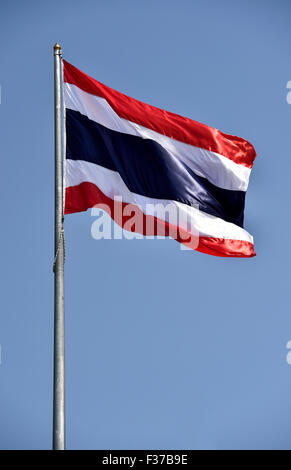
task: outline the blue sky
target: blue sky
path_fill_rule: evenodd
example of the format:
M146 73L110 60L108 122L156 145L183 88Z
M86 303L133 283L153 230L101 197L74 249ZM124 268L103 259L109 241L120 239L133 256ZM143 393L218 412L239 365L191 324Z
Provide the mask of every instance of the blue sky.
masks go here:
M0 144L2 160L1 208L2 284L0 328L1 359L0 374L0 445L2 449L50 449L52 433L53 285L52 263L53 259L54 164L53 145L53 43L60 42L67 60L96 79L128 95L248 139L255 147L258 155L252 174L246 202L245 227L254 236L257 257L250 259L222 259L188 251L181 252L174 240L94 240L90 235L93 218L89 212L67 216L65 222L67 252L65 285L66 291L67 448L75 449L291 449L291 368L286 361L286 342L291 339L290 250L291 228L290 206L291 194L291 106L286 103L286 84L291 78L291 5L289 1L213 0L183 1L53 1L3 1L1 7L0 30L1 67Z

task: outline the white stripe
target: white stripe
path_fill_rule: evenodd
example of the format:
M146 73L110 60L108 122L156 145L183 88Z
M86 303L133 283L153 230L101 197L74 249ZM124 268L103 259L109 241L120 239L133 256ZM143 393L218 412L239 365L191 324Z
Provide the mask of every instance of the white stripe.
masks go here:
M220 218L209 215L201 211L197 208L185 204L170 200L156 199L142 196L131 192L124 183L118 172L107 169L99 165L81 160L72 160L68 159L66 166L66 187L76 186L83 182L89 182L94 184L108 197L112 199L115 197L121 197L123 202L139 205L144 214L155 215L152 211L152 206L156 204L164 204L162 205L174 204L181 215L185 214L185 218L191 221L191 226L203 236L247 241L253 244L253 238L248 232L232 223L227 222Z
M195 173L200 176L207 178L210 182L219 187L224 189L245 191L247 190L250 173L250 169L238 164L227 158L217 153L202 149L176 140L158 133L145 127L119 117L105 99L88 93L71 84L65 83L65 102L66 108L77 111L86 116L90 119L110 129L124 133L154 140L164 147L172 156L188 167Z

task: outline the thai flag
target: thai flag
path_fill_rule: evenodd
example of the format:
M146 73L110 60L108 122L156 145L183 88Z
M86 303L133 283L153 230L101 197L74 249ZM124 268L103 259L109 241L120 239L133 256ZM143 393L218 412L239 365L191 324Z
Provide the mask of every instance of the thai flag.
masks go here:
M66 114L65 214L83 211L98 205L106 210L116 222L126 229L149 235L165 234L201 252L219 256L250 257L255 256L252 236L243 227L245 197L251 169L256 155L253 146L242 138L225 134L216 129L186 118L141 102L112 89L85 74L64 60L64 94ZM175 208L179 215L177 221L171 218L170 210L155 212L156 206ZM129 224L134 207L136 211L134 224ZM195 245L192 238L194 233L200 235ZM135 222L139 216L141 222Z

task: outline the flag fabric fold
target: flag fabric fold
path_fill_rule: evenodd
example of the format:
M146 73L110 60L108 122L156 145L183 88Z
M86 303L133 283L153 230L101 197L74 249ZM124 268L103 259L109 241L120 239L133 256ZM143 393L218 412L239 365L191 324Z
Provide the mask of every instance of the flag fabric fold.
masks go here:
M256 155L253 146L244 139L223 133L213 128L192 120L141 102L112 89L95 80L63 60L64 72L64 96L66 115L65 214L84 211L99 204L108 211L117 223L127 229L130 216L127 206L136 207L143 223L130 226L130 230L149 235L165 234L184 244L191 231L199 234L194 250L218 256L251 257L255 255L252 236L243 228L245 199L251 169ZM160 217L152 208L158 206L173 207L188 221L185 226L174 223L165 210ZM117 212L116 204L121 206Z

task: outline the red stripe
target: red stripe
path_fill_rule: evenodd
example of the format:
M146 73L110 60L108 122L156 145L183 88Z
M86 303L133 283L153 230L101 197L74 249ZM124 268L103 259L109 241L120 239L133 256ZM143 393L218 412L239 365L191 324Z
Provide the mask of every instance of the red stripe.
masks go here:
M217 256L226 257L250 257L255 256L253 244L245 241L205 237L199 237L199 242L197 247L197 239L187 232L164 221L143 213L137 206L130 204L114 201L108 197L93 183L85 182L78 185L66 188L65 210L65 214L85 211L90 208L98 206L107 211L114 221L124 228L126 228L132 216L131 210L128 215L124 215L124 210L126 206L131 206L140 222L140 226L136 226L130 230L145 235L162 235L169 236L191 248L201 252Z
M97 81L79 70L64 60L64 81L77 86L84 91L89 93L106 99L109 104L120 117L148 128L179 141L223 155L236 163L251 168L253 164L256 154L252 145L247 141L239 137L225 134L216 129L182 116L149 105L127 96Z

